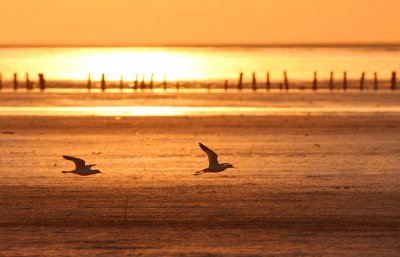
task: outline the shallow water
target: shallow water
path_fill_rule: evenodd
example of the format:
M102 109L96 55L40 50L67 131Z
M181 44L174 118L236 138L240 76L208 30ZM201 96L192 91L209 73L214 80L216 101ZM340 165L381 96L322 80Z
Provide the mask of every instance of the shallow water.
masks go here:
M372 79L373 72L378 72L384 79L389 78L392 71L397 69L400 61L400 52L398 47L288 47L281 48L277 47L108 47L104 48L98 47L87 48L81 47L66 48L61 47L49 48L44 47L38 48L31 47L21 48L6 47L0 49L0 70L3 74L3 80L12 80L12 74L17 72L20 80L25 81L25 73L30 73L31 80L36 80L37 73L44 72L47 79L56 80L86 80L88 74L92 73L92 80L99 80L102 73L106 73L106 80L119 81L121 74L126 81L141 80L149 81L153 73L155 81L163 81L164 77L169 81L194 81L198 80L203 81L231 79L237 80L239 72L245 72L244 80L251 80L252 72L257 72L259 81L264 81L267 71L271 72L271 81L282 80L284 70L288 71L289 79L302 80L312 80L313 72L317 71L321 79L327 79L332 70L337 78L342 76L343 71L347 71L349 78L359 78L362 72L367 72L366 79Z

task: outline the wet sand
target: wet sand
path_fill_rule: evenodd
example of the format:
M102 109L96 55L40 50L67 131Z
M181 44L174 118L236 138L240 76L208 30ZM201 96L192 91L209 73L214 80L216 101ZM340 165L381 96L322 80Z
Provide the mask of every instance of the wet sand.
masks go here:
M36 255L41 256L68 255L72 256L87 255L213 256L318 255L398 256L400 252L399 240L400 236L400 144L400 113L326 114L196 117L192 116L172 117L114 117L0 116L0 256ZM252 104L285 105L294 101L305 106L315 106L325 97L334 104L369 106L397 106L398 94L358 95L346 95L339 104L335 99L342 99L339 94L332 97L301 93L285 95L239 96ZM207 166L206 155L196 146L199 141L220 153L220 161L233 163L237 168L222 173L193 176L194 172ZM90 177L78 177L60 171L73 169L73 164L60 158L64 154L82 157L105 173ZM23 105L23 100L33 106L40 104L31 97L44 97L39 94L31 96L0 94L1 106ZM198 97L177 95L173 97L196 106ZM199 94L208 97L200 101L217 102L229 106L215 95ZM112 95L100 96L108 104L122 105L109 99ZM62 95L63 101L72 104L74 98Z

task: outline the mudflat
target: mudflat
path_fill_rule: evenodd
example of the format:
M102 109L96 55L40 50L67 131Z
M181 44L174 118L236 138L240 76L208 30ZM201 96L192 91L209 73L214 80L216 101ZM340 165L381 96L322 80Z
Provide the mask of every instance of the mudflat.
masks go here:
M293 115L246 115L150 117L88 116L0 116L0 256L20 256L89 255L210 256L321 255L398 256L400 252L400 156L400 113L372 112L361 113L337 113ZM220 161L233 163L238 168L215 174L192 175L208 165L206 156L197 145L201 142L218 152ZM73 169L73 164L61 157L65 154L83 158L89 163L95 163L103 173L85 178L60 172ZM378 95L378 101L368 94L360 95L360 100L353 104L370 106L375 100L379 106L395 105L397 94L387 97ZM273 104L294 95L277 95L254 100L256 106L263 101ZM14 98L2 95L3 106L10 106L25 99L17 94ZM315 105L306 95L298 94L298 101L307 106Z

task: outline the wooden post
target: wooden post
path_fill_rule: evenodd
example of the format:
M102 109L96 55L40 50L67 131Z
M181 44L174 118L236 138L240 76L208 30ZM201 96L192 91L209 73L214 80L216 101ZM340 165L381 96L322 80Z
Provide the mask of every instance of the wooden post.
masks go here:
M253 91L256 91L257 89L256 74L254 71L252 74L252 87Z
M396 76L397 78L396 74L397 75L395 71L392 72L391 86L391 90L396 90L397 86L397 80Z
M145 80L145 76L143 73L142 78L141 85L140 86L141 90L144 90L146 87Z
M179 91L180 87L180 85L178 81L176 83L176 90Z
M347 72L344 72L343 75L343 90L346 91L347 89Z
M2 90L2 75L0 72L0 90Z
M14 73L13 76L13 86L15 92L18 88L18 78L17 73Z
M103 93L106 89L106 86L105 75L106 74L102 73L101 82L101 89Z
M228 89L228 80L225 80L224 85L224 90L227 91Z
M140 75L136 74L136 78L134 82L134 87L133 88L135 92L138 88L138 76Z
M378 90L378 77L377 72L374 72L374 89L375 91Z
M88 74L87 87L88 91L90 91L92 86L91 78L91 74L90 73Z
M316 91L317 89L317 72L314 72L313 86L313 90Z
M151 76L150 85L149 84L150 90L153 90L153 85L154 75L152 72Z
M165 92L167 89L167 88L166 73L164 73L163 88Z
M329 90L330 88L331 92L334 88L334 72L332 71L330 73Z
M211 83L207 83L207 89L210 93L211 89Z
M242 89L243 76L243 72L241 72L239 78L238 86L238 90L241 91Z
M269 91L271 87L270 80L270 72L267 72L266 83L266 90Z
M364 89L365 74L365 72L363 72L361 76L360 83L360 90L363 91Z
M29 74L27 73L25 73L26 81L26 88L28 91L32 88L30 88L30 83Z
M123 83L124 85L123 80L123 75L121 75L120 78L119 88L121 92L123 89Z
M284 80L285 90L287 90L288 92L289 88L289 84L288 80L287 73L288 72L284 71Z
M44 75L43 73L39 73L38 75L39 79L39 86L41 91L44 91L46 86L45 84L45 80Z

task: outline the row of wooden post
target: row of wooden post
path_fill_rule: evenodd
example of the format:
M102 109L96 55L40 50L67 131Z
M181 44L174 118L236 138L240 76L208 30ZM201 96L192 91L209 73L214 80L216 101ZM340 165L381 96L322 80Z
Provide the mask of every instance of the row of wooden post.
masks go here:
M39 73L38 76L38 81L40 90L43 91L46 89L46 82L43 73ZM28 73L26 73L25 76L25 81L26 79L25 85L27 90L32 90L34 85L34 82L31 81ZM18 77L17 73L14 73L13 76L13 89L16 91L19 87ZM0 72L0 90L1 90L3 86L2 83L2 75Z
M289 82L286 70L283 73L283 85L279 83L279 89L289 90ZM390 85L391 83L391 90L397 90L397 72L392 72L391 80ZM314 91L318 90L318 79L317 72L314 72L314 76L312 84L312 88ZM252 72L252 82L251 86L254 92L258 89L257 85L256 73ZM347 72L343 72L343 90L348 90L348 85ZM365 90L365 71L361 75L359 90ZM270 90L271 88L270 74L271 73L267 72L266 77L266 82L265 84L266 90ZM332 90L334 89L334 72L330 72L329 89ZM237 87L239 91L243 89L243 73L240 73ZM378 75L375 71L373 80L374 86L374 90L378 90ZM225 80L224 89L227 90L228 88L228 82L229 81Z
M147 88L144 74L139 84L139 75L136 73L136 78L133 84L133 88L135 91L139 89L143 90L149 88L151 91L154 87L154 74L151 74L151 78ZM279 89L289 90L290 87L287 72L283 71L283 84L279 84ZM38 76L40 90L44 91L46 87L46 83L43 73L39 73ZM397 73L392 71L391 82L391 90L397 90ZM30 80L28 72L26 74L26 81L25 85L27 90L32 90L34 83ZM348 85L347 72L343 72L343 77L342 86L343 90L348 90ZM252 72L252 82L251 84L253 92L257 90L257 82L256 73ZM314 76L312 84L312 88L314 91L318 90L318 79L317 72L314 72ZM360 91L365 89L365 72L362 72L359 87ZM239 91L243 89L243 72L240 72L237 87ZM13 86L14 90L17 90L19 86L17 73L13 73ZM268 91L271 89L270 73L267 71L265 86ZM102 92L106 90L106 83L105 74L103 73L101 77L101 81L100 83ZM329 89L334 90L334 72L330 72ZM378 90L378 75L375 71L373 83L375 90ZM91 91L92 85L91 74L88 75L87 89ZM167 86L166 76L164 74L163 89L166 90ZM229 85L228 80L225 80L223 89L228 90ZM119 87L122 91L123 88L123 78L121 75ZM2 74L0 74L0 91L2 88ZM178 91L180 87L179 82L176 82L176 88ZM208 83L207 87L210 91L212 85Z
M139 84L139 76L140 75L136 74L136 78L134 82L132 83L134 84L133 88L135 91L139 89L143 90L148 88L145 81L145 77L143 74L141 82ZM106 91L106 85L105 74L103 73L101 77L101 79L100 86L102 91ZM148 89L153 90L154 86L154 75L152 72ZM87 89L90 91L92 88L91 74L89 74L88 77L87 85ZM119 83L119 89L122 90L124 85L123 76L121 75ZM163 87L164 91L165 90L167 89L167 85L166 76L164 76ZM179 89L179 84L177 81L176 88Z

